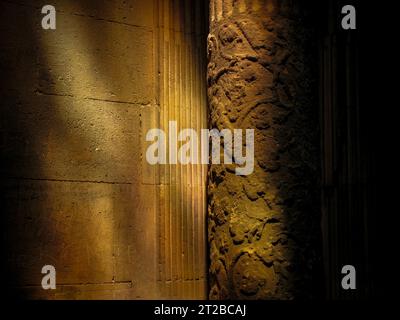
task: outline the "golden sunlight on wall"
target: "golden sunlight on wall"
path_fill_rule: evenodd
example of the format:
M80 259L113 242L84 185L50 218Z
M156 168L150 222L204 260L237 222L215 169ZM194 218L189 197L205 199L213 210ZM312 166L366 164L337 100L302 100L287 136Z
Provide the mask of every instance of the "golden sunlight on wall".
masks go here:
M52 2L57 11L57 30L42 30L41 25L41 1L32 1L29 6L19 1L0 2L1 60L2 77L8 80L0 89L4 102L1 126L4 165L1 169L2 187L6 201L3 232L7 246L6 264L9 276L6 283L19 297L49 299L132 299L155 298L205 298L205 168L198 166L151 166L145 162L145 134L149 128L164 128L168 120L176 120L180 129L206 127L205 68L205 22L202 1L146 0L80 1L56 0ZM57 273L57 290L41 289L41 269L47 263L55 266Z

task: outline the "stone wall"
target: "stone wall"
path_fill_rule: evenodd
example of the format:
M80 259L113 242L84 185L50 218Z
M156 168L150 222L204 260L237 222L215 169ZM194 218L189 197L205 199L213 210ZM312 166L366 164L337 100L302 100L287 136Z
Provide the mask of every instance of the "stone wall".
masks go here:
M317 190L318 161L317 157L318 131L317 89L315 84L317 55L313 31L307 27L310 13L303 2L263 0L245 1L211 0L210 5L210 33L208 37L208 93L211 121L211 127L220 129L255 129L255 167L253 175L237 176L232 165L212 165L209 172L208 199L208 234L210 250L210 299L277 299L310 298L318 291L315 279L318 273L319 265L317 249L319 245L319 198Z
M193 116L199 127L205 118L205 88L200 82L202 73L201 57L202 46L197 43L203 33L204 22L194 8L172 0L50 1L57 11L57 30L41 29L41 1L11 1L0 1L0 31L1 107L2 195L5 200L3 216L4 265L7 273L7 285L18 297L52 299L119 299L204 297L205 291L205 256L204 203L205 169L194 168L190 176L175 167L172 184L161 179L167 176L143 161L144 133L167 119L179 117L181 127L191 124L183 118ZM47 264L55 265L57 273L57 289L44 291L41 287L41 268ZM186 95L180 94L185 87L190 83L193 88ZM174 3L183 8L178 17ZM174 286L166 290L165 285L173 282ZM198 8L201 2L194 1Z

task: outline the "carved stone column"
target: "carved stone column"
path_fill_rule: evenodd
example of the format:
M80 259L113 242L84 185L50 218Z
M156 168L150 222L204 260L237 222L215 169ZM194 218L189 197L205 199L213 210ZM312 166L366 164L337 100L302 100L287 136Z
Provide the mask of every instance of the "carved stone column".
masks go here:
M215 299L276 299L311 298L315 292L316 276L319 270L318 251L319 245L319 213L317 183L318 161L317 157L318 137L315 74L316 58L312 28L308 29L309 10L299 5L300 1L236 0L210 0L210 33L208 37L208 93L211 127L219 129L255 129L255 171L249 176L236 176L232 165L211 165L209 172L208 203L208 235L210 250L210 298Z

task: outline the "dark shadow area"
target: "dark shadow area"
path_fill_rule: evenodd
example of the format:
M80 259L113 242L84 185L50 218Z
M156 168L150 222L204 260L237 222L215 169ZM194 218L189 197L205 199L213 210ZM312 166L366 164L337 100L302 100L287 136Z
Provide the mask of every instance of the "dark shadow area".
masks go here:
M370 129L376 127L372 99L374 93L370 91L371 84L374 80L369 58L373 55L369 44L374 34L369 32L372 27L368 18L372 16L371 8L363 1L336 1L330 0L323 8L320 26L320 112L321 144L321 183L322 229L323 235L326 295L331 299L354 299L379 297L382 293L377 288L377 242L376 234L378 230L377 219L377 194L376 163L378 133ZM347 4L353 5L357 11L357 30L343 30L340 23L343 16L340 9ZM341 286L342 272L343 265L353 265L357 272L357 290L343 290Z

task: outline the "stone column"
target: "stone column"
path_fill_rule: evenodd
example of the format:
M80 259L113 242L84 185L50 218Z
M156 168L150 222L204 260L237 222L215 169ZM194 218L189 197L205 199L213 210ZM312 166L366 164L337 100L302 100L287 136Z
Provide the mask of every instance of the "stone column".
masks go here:
M209 170L208 203L208 237L210 249L210 299L278 299L311 298L316 292L319 264L317 251L319 246L319 200L317 180L318 164L317 154L318 138L315 73L317 59L312 28L308 28L311 11L297 1L241 0L210 0L210 33L208 37L208 93L211 127L219 129L255 129L255 171L249 176L236 176L233 165L211 165Z
M207 269L206 210L206 190L207 166L198 164L174 164L155 166L149 166L145 159L143 170L150 170L144 176L148 179L153 179L158 188L157 247L158 260L157 265L158 269L157 280L160 299L204 299L207 295ZM143 133L152 128L161 128L169 136L169 121L176 121L177 133L186 128L191 128L198 132L207 126L207 109L205 76L206 68L206 18L207 7L203 0L157 0L156 3L154 56L156 68L157 104L158 113L154 116L155 122L150 121ZM178 148L184 143L178 142Z

